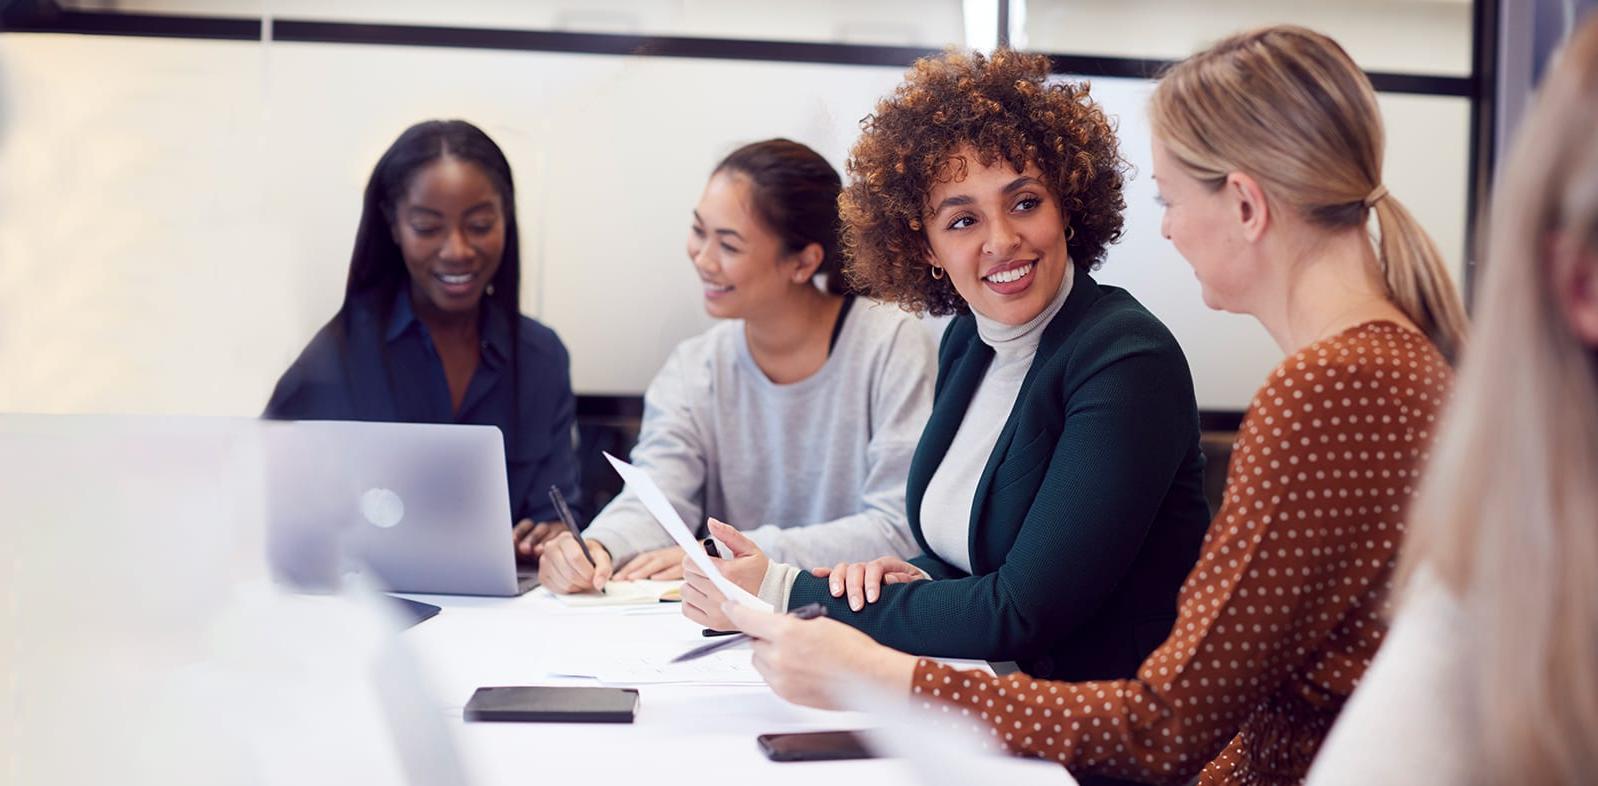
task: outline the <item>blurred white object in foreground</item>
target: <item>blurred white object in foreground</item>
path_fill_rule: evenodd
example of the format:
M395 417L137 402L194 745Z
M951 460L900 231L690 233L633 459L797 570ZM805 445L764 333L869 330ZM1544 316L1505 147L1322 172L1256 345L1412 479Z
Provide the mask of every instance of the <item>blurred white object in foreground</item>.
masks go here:
M0 783L147 784L463 783L454 744L437 704L426 697L418 670L396 636L398 625L374 593L353 587L338 595L296 595L270 581L264 555L262 434L277 424L232 419L26 416L0 415L0 709Z
M1008 786L1076 786L1076 781L1065 768L1053 762L1011 756L992 745L988 736L972 729L971 719L945 705L929 709L907 695L894 694L864 680L844 680L834 698L840 706L870 715L873 726L860 732L868 748L880 756L904 760L916 783L926 786L963 786L967 784L1004 784Z

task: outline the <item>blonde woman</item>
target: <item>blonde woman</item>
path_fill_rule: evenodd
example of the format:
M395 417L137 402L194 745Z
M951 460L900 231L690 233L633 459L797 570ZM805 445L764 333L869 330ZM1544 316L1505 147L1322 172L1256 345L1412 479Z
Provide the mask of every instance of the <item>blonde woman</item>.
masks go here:
M1277 27L1236 35L1172 68L1151 100L1155 175L1166 210L1161 231L1192 265L1209 306L1255 316L1288 355L1256 394L1236 439L1223 506L1211 524L1198 562L1181 588L1173 631L1129 679L1064 682L963 671L879 647L846 625L730 610L735 623L758 638L753 661L779 694L802 703L829 704L836 673L849 670L949 707L950 716L986 729L1009 750L1059 761L1077 774L1170 783L1287 784L1300 782L1334 718L1382 641L1384 608L1410 498L1452 377L1445 355L1462 346L1463 311L1434 245L1381 181L1382 130L1371 84L1335 41L1301 28ZM1367 228L1373 213L1382 239L1373 246Z
M1403 575L1411 577L1387 642L1333 732L1309 780L1313 783L1590 784L1598 770L1598 144L1598 19L1596 15L1582 27L1552 71L1517 141L1494 200L1478 314L1481 334L1466 357L1456 401L1416 505L1410 542L1405 546Z

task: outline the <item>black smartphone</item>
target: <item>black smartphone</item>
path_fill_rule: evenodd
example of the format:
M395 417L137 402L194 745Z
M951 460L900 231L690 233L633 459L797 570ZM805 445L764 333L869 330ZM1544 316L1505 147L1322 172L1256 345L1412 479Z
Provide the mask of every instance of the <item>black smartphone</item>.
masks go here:
M566 686L506 686L478 688L464 708L464 721L477 721L596 723L633 723L638 702L637 689Z
M864 745L860 737L853 732L843 731L814 732L758 735L757 741L764 755L770 760L779 762L847 760L877 758Z

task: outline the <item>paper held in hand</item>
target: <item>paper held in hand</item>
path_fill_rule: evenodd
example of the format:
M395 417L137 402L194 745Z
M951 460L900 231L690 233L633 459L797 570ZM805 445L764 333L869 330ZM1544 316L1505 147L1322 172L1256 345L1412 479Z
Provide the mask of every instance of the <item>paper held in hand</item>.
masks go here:
M726 598L747 607L769 612L773 611L772 606L730 581L714 566L709 557L660 489L644 471L607 453L603 454L658 522L690 559L712 582Z

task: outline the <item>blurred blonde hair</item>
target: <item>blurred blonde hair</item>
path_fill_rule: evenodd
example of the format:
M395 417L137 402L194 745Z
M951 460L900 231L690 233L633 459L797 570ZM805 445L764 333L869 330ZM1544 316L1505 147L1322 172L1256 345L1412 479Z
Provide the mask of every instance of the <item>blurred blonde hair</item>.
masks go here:
M1550 281L1546 251L1556 231L1582 239L1598 254L1598 15L1580 29L1547 77L1518 135L1493 199L1476 314L1478 331L1462 368L1453 403L1415 507L1399 575L1404 582L1423 566L1437 573L1461 603L1471 639L1466 651L1476 736L1467 747L1481 783L1589 784L1598 768L1598 356L1569 331Z
M1365 227L1374 208L1380 237L1377 253L1391 300L1451 360L1462 346L1466 321L1464 309L1434 243L1406 208L1385 190L1381 171L1385 139L1371 82L1334 40L1310 30L1292 26L1276 26L1236 34L1170 68L1157 84L1149 108L1153 133L1192 176L1219 190L1229 173L1242 171L1261 181L1270 200L1281 200L1313 224L1328 228Z

